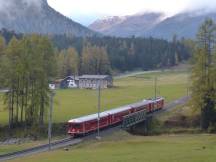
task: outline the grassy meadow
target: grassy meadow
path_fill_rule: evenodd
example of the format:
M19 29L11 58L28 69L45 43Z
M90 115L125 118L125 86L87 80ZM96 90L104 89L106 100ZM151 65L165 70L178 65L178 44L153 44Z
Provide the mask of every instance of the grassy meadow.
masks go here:
M25 142L23 141L19 143L17 142L16 144L0 145L0 155L1 155L13 152L19 151L33 147L38 146L45 144L49 143L48 142L48 140L46 139L41 140L37 140L33 141L29 139L30 140L26 140ZM55 136L57 137L52 137L52 141L57 141L63 138L66 138L63 136Z
M10 161L13 162L39 162L37 161L44 162L87 162L134 162L132 161L141 162L205 162L216 162L216 156L215 154L216 150L216 136L214 135L203 134L195 135L167 135L146 137L138 136L131 136L124 132L119 132L114 135L101 140L102 141L93 141L84 143L79 145L74 148L69 148L69 152L62 149L51 152L42 153L40 154L18 159Z
M102 110L113 108L141 100L145 98L149 98L154 96L154 79L157 75L157 91L158 95L165 97L166 102L176 99L187 94L188 79L188 73L184 71L165 71L163 72L149 73L145 74L141 74L124 78L114 80L115 87L108 89L102 90L102 96L101 100ZM54 109L54 115L53 119L55 123L66 122L71 118L80 116L85 115L91 113L95 113L97 110L97 90L75 89L69 89L67 90L56 90ZM7 124L8 118L8 114L6 109L5 111L1 98L0 107L0 124Z
M1 155L13 152L19 151L25 149L30 148L34 146L37 146L47 143L47 141L30 141L32 142L28 142L21 144L17 144L5 145L1 145L0 148L0 155Z

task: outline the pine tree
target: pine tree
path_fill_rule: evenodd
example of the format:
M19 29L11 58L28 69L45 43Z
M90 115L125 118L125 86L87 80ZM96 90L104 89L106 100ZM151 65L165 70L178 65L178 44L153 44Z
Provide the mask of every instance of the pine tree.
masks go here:
M3 64L5 63L4 60L5 62L4 58L5 56L4 55L6 46L4 38L0 35L0 74L3 74L4 72ZM0 88L3 88L4 80L3 75L0 75Z
M5 48L6 46L5 40L0 34L0 56L2 56Z
M216 27L212 20L208 19L202 25L197 36L197 43L195 52L193 57L194 61L193 69L192 74L192 82L193 80L192 89L192 96L193 106L199 110L200 110L201 116L201 128L206 130L213 121L215 117L215 104L216 100L215 96L216 88L215 84L216 84L214 77L215 73L215 63L213 60L215 52L216 42L215 43L216 37Z
M76 50L77 49L71 48L66 49L68 50L63 50L58 54L57 59L58 72L58 76L61 78L63 78L70 75L77 76L80 70L79 68L80 60L78 53Z
M103 47L91 46L87 45L89 46L84 47L82 54L82 73L85 74L95 74L99 75L106 74L110 74L111 69L110 64L110 63L106 49Z
M77 51L73 48L68 48L67 51L66 58L65 56L66 72L67 76L71 75L75 76L78 75L79 69L79 57Z
M63 50L59 52L57 56L57 67L58 71L57 69L58 73L58 77L60 78L64 78L66 75L66 67L65 62L66 54L66 50Z

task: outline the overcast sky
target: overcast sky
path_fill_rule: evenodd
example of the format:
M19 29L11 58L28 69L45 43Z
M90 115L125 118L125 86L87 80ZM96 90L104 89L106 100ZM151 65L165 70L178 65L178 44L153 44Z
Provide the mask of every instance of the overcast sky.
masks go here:
M128 15L150 11L156 11L163 12L169 15L172 15L180 12L186 10L206 8L211 9L214 7L216 8L216 0L48 0L48 4L61 13L65 15L82 24L87 25L96 19L101 18L107 16L121 16Z

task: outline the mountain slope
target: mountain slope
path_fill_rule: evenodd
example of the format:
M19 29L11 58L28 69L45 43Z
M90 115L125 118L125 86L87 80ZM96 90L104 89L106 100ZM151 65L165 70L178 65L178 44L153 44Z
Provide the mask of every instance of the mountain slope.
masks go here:
M9 30L13 30L20 33L29 33L50 34L70 34L76 36L91 36L96 34L96 33L85 27L81 25L62 15L49 6L46 0L8 0L3 2L5 2L6 3L1 3L0 12L0 28L5 28Z
M146 31L152 28L156 25L163 19L164 15L165 14L159 13L145 13L143 14L136 15L121 17L117 17L117 16L107 19L98 20L89 26L90 29L100 32L106 35L118 36L122 37L139 36L141 35L143 31Z
M193 12L195 13L187 12L189 13L184 13L178 14L172 17L166 19L153 28L147 32L143 33L142 37L143 36L150 36L160 38L168 39L172 39L172 38L175 33L178 37L191 38L195 38L199 28L206 18L210 18L216 21L216 13L203 13Z
M107 31L108 30L114 26L119 24L123 22L125 19L125 17L113 16L114 17L109 17L102 19L97 20L93 23L89 25L89 28L96 31L101 32Z
M200 11L194 11L192 12L187 12L178 14L168 18L164 19L164 15L159 13L149 13L147 14L130 16L126 18L120 23L116 24L114 20L113 21L111 25L110 23L108 28L104 27L101 29L95 28L94 23L90 26L91 29L102 33L106 35L125 37L129 37L133 36L140 37L149 37L151 36L157 38L161 38L171 40L174 34L176 34L179 38L183 37L188 38L195 38L197 32L199 28L199 27L206 18L211 18L216 21L216 12L206 13L204 13ZM97 26L100 27L100 24L107 25L102 23L104 22L102 21L97 21Z

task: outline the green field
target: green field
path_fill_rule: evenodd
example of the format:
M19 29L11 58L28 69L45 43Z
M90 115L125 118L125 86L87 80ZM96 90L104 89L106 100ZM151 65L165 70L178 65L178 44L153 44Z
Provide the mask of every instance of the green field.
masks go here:
M49 143L48 142L48 140L46 139L42 139L44 140L30 141L32 140L26 141L25 142L18 144L20 143L8 145L0 145L0 155L1 155L13 152L19 151L30 148L35 146L39 146L45 144ZM53 137L52 139L53 143L55 141L57 141L61 139L65 137L59 136L57 137Z
M18 151L33 147L33 146L37 146L47 143L47 141L39 141L35 142L29 142L21 144L4 145L0 145L0 155L1 155L9 153Z
M162 72L143 74L120 79L115 79L114 82L115 87L114 88L102 90L102 110L108 109L138 101L145 98L149 98L154 96L154 77L157 76L158 78L158 89L157 91L158 95L165 97L166 102L173 100L186 95L187 89L186 91L187 83L188 73L183 71L171 71L167 72ZM93 113L97 111L97 90L87 90L73 89L71 90L57 90L56 92L54 110L54 122L58 123L68 121L70 118L88 114ZM0 124L7 124L8 118L7 111L3 109L2 103L0 103Z
M11 162L39 162L37 161L44 162L87 162L85 161L92 162L216 162L216 136L214 135L200 134L202 135L168 135L147 137L135 136L131 136L124 133L120 132L113 136L98 142L90 142L79 145L75 148L70 148L69 151L64 151L63 149L50 152L43 153L19 159L13 160Z

